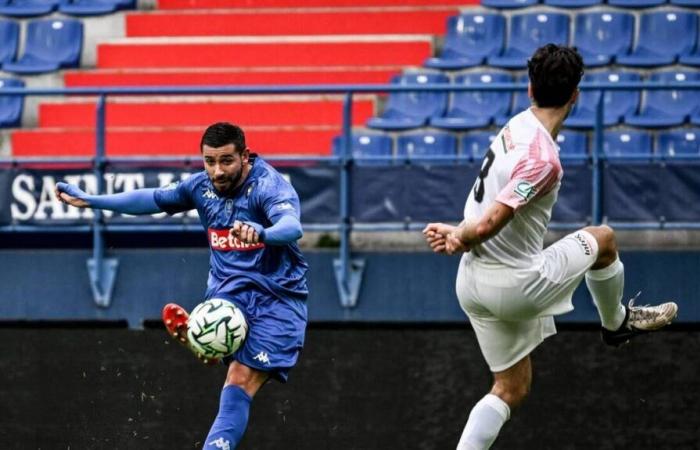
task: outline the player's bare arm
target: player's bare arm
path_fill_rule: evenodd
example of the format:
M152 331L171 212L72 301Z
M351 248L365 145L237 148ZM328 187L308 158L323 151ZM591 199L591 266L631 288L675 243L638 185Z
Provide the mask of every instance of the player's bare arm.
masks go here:
M484 242L498 234L510 221L514 215L514 211L512 207L496 201L487 210L478 222L466 222L455 228L446 238L445 243L447 253L453 253L459 251L463 247L471 248L473 246Z

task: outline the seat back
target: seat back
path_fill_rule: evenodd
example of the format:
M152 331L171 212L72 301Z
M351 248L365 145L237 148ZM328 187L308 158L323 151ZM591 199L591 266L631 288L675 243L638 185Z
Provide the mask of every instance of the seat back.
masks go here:
M651 90L645 93L646 98L643 107L643 111L651 109L672 116L687 116L700 108L700 91L696 90ZM670 82L681 83L695 81L700 81L700 72L680 71L671 71L667 72L661 72L652 74L648 80L655 82L669 83Z
M23 107L23 96L9 95L0 95L0 126L11 127L20 125ZM23 87L26 85L22 80L13 78L0 78L0 88L17 87Z
M353 133L351 137L351 142L352 156L356 158L367 156L384 156L388 157L393 155L393 142L391 137L385 134L367 133ZM337 156L342 155L342 136L335 136L332 142L332 153Z
M634 16L628 13L616 12L590 12L576 15L576 24L573 44L583 52L598 55L612 56L629 53L633 42L634 32Z
M603 150L606 155L611 156L621 156L625 155L632 156L650 156L652 153L652 140L651 136L648 132L631 130L623 131L606 131L603 138Z
M505 19L501 14L485 13L472 13L453 16L448 18L446 39L444 47L460 54L465 54L471 57L487 57L499 54L504 46L505 38Z
M18 23L12 20L0 20L0 64L3 63L12 61L16 58L19 38L19 27Z
M569 40L569 24L570 20L568 14L556 13L548 13L540 12L538 13L526 13L513 15L511 19L511 24L510 37L508 41L508 48L507 52L522 54L529 57L536 49L548 43L563 44L568 44Z
M640 95L639 91L632 90L628 91L606 90L603 98L604 104L604 113L606 118L612 118L619 119L627 114L636 112L639 106L640 100ZM635 81L641 81L640 74L633 72L598 72L584 75L584 81L588 82L615 83ZM600 91L596 90L582 90L575 108L574 114L577 114L579 109L585 110L588 113L595 114L598 102L600 98Z
M567 130L561 130L557 137L557 142L560 147L560 155L584 155L588 154L588 138L586 133Z
M686 155L700 155L700 129L696 129L673 130L660 133L657 139L657 153L672 157Z
M498 132L488 131L473 131L475 132L470 132L463 135L460 140L461 154L466 156L470 156L476 160L479 160L484 157L494 139L496 138Z
M527 89L523 91L516 91L514 94L513 104L511 110L511 115L514 115L523 111L529 108L532 104L532 102L528 95ZM517 78L517 82L524 83L529 83L529 76L526 74L524 74Z
M27 26L27 33L25 55L30 55L40 60L59 63L61 67L75 67L79 65L83 39L83 26L81 21L70 19L48 19L44 20L37 20L29 22Z
M464 114L476 117L482 117L491 118L504 116L509 112L513 93L505 91L501 92L491 91L463 91L461 92L454 92L451 97L451 101L448 115L453 112L458 114ZM486 85L496 83L509 83L513 82L512 75L501 72L476 72L456 76L454 83L456 85Z
M418 118L425 118L444 115L447 103L448 96L447 92L424 92L396 92L390 94L387 103L383 116L387 117L396 116L406 116ZM437 73L419 73L411 73L395 76L392 80L392 84L403 85L407 86L431 84L436 83L445 84L449 84L449 79L446 75Z
M457 156L457 139L453 134L444 132L423 132L421 133L416 133L400 135L397 140L397 157L426 156Z
M698 32L698 23L697 14L693 12L686 12L679 10L669 10L665 11L641 14L639 37L635 50L640 49L661 55L680 55L690 53L694 47Z

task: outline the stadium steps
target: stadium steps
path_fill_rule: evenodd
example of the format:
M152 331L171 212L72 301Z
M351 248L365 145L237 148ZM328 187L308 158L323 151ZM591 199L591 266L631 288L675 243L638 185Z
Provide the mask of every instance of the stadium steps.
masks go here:
M481 0L156 0L156 8L162 10L206 9L227 8L253 8L257 9L272 8L315 7L342 8L347 7L405 6L444 6L448 5L459 6L478 5Z
M420 65L425 58L432 54L432 36L380 35L351 36L336 36L200 37L131 38L106 42L97 47L98 68L120 68L245 67L303 66L308 67L340 66Z
M131 37L195 36L239 36L324 35L391 34L443 34L448 17L460 11L454 7L393 7L389 8L317 9L302 8L265 10L254 9L221 10L161 11L128 13L126 19L126 36Z
M106 135L106 156L137 156L141 155L164 156L198 156L200 139L202 134L202 126L189 126L185 127L108 127ZM245 128L247 142L252 150L260 152L263 156L284 155L330 155L332 138L340 132L339 126L318 125L285 127L251 126ZM12 155L16 157L38 157L95 156L95 133L93 128L47 128L15 130L11 136Z
M210 124L224 119L238 124L246 128L250 126L273 126L324 125L337 127L342 121L343 96L311 96L256 96L234 97L227 96L195 97L170 96L166 97L138 97L114 98L108 101L106 112L106 122L108 127L138 126L196 126L205 127ZM42 103L39 108L39 127L93 127L95 123L95 101L86 99L60 102ZM356 98L353 107L353 120L355 125L361 125L374 114L374 100L370 97Z
M266 68L262 67L240 68L187 68L171 69L165 68L147 69L110 69L76 70L65 71L63 79L65 87L128 86L193 86L216 85L283 85L306 84L385 84L393 76L400 73L404 67L398 66L378 66L358 67L338 66L316 67L276 67Z

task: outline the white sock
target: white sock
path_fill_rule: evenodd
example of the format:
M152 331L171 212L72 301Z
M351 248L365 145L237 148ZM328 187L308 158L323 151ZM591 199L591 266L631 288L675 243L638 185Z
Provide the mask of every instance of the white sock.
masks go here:
M510 409L508 405L496 395L491 394L487 394L472 409L456 450L484 450L490 448L497 437L503 424L510 418Z
M604 268L597 270L589 270L586 274L586 283L600 316L603 327L609 330L617 330L623 323L625 316L625 309L621 302L624 285L624 266L618 258L610 265Z

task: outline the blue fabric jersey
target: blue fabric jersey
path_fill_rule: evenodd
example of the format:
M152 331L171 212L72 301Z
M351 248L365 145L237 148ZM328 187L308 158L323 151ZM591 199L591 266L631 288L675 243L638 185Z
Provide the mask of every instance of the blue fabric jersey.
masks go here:
M300 202L297 194L291 185L271 166L261 158L251 153L250 162L252 167L244 183L233 193L227 196L219 195L205 171L195 174L183 181L156 190L154 194L155 203L164 211L172 214L196 208L203 226L207 231L210 250L210 268L206 298L222 297L229 298L249 288L256 288L280 298L305 300L308 294L306 279L307 265L296 243L285 245L245 244L230 235L229 231L235 221L254 222L268 228L282 216L290 214L300 219Z

